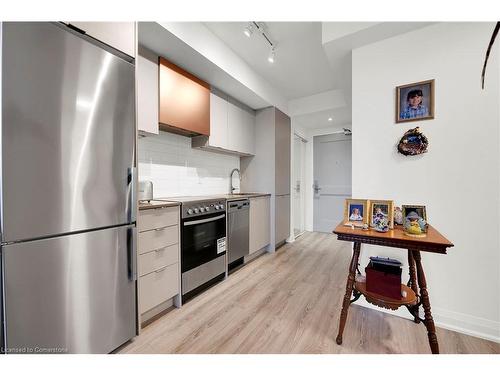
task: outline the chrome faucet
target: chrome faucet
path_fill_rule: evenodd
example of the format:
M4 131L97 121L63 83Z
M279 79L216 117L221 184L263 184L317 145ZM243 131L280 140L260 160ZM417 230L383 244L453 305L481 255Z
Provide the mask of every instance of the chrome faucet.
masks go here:
M237 189L233 186L233 176L234 172L238 172L238 174L240 182L241 182L241 174L239 169L238 168L234 168L231 172L230 174L231 194Z

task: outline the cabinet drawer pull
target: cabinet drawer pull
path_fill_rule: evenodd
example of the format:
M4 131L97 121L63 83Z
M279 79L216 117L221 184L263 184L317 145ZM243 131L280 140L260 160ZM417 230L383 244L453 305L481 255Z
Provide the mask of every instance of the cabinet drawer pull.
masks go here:
M168 247L170 246L164 246L166 247L162 247L154 250L156 252L154 253L159 253L163 251Z
M160 273L165 270L168 266L165 266L159 269L155 270L155 273Z

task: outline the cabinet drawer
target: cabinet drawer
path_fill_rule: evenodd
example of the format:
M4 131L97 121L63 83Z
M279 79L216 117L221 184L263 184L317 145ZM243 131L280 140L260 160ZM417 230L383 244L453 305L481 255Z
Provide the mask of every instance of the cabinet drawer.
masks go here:
M164 302L179 293L179 265L176 263L139 278L139 287L140 309L141 314Z
M139 276L143 276L154 271L166 266L179 262L179 247L178 243L173 245L143 254L139 255L138 266Z
M179 223L179 207L177 206L175 207L166 207L162 208L152 209L143 210L139 212L138 223L138 231L141 232L153 229L174 225Z
M175 244L179 242L179 232L178 225L174 225L169 227L159 228L145 232L140 232L138 235L138 253L142 254L165 247L171 245Z

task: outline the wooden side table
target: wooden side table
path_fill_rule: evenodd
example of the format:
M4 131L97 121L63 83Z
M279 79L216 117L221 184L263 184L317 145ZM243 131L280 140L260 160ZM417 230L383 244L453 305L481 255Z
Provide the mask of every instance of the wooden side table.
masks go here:
M342 345L342 337L348 313L349 306L363 295L369 303L385 308L395 310L404 305L414 318L415 323L423 322L427 329L430 347L433 354L439 354L439 347L432 316L427 284L421 261L420 251L445 254L448 248L455 246L430 225L426 237L412 237L405 235L401 227L397 227L389 232L383 233L372 230L353 229L340 223L333 231L339 240L354 242L353 254L350 264L345 293L339 324L339 330L336 340L337 344ZM408 258L409 270L409 280L407 285L402 284L402 289L406 292L406 296L400 300L393 299L367 291L365 282L356 281L355 276L362 243L376 245L406 249ZM424 319L419 316L419 308L422 304L424 311Z

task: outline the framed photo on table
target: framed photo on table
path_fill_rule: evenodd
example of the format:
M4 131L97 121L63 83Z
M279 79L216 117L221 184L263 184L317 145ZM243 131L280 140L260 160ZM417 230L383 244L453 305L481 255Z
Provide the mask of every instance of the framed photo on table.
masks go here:
M344 225L353 225L359 227L363 227L363 225L368 223L369 211L369 200L363 199L345 199L344 216Z
M387 224L391 230L394 228L394 205L392 200L370 200L369 221L369 226L375 226L374 219L382 217L387 220Z
M434 79L403 85L396 87L396 123L400 123L413 121L434 119Z
M404 231L407 235L416 237L420 237L425 236L428 227L427 220L426 207L422 205L403 205L402 207L403 219Z

